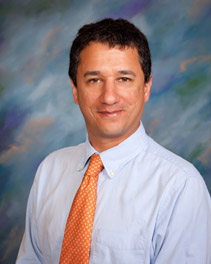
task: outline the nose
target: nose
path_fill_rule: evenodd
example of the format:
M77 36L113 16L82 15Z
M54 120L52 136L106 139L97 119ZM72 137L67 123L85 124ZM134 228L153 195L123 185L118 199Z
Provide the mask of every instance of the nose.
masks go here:
M106 80L103 85L101 95L100 97L101 101L103 104L112 105L118 102L119 101L119 97L117 88L115 84L114 80Z

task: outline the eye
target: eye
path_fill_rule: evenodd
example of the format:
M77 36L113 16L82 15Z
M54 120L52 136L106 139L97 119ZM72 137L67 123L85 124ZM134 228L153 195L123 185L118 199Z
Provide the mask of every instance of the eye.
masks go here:
M95 83L100 82L100 79L98 78L92 78L87 81L90 83Z
M127 77L121 77L119 80L122 82L127 82L131 81L131 79Z

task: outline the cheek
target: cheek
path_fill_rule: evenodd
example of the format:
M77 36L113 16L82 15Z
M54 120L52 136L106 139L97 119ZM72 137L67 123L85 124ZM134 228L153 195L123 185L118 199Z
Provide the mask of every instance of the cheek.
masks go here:
M82 112L84 116L86 116L90 115L90 111L91 113L95 107L97 103L97 101L95 97L88 93L84 93L80 95L79 96L79 105Z
M125 100L129 105L133 105L135 107L141 106L143 102L143 92L138 90L133 90L135 91L131 91L124 96Z

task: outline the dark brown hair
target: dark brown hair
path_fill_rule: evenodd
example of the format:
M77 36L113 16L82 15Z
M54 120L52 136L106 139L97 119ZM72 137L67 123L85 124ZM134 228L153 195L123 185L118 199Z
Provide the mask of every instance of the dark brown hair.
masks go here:
M98 22L85 25L79 29L78 33L74 41L73 41L70 53L69 75L73 82L76 87L77 83L76 79L78 66L80 62L80 53L91 41L100 43L107 44L111 47L118 46L122 48L128 47L137 48L139 56L139 61L143 71L146 83L147 81L148 83L151 72L151 57L148 42L145 36L138 28L128 21L124 19L119 18L119 19L106 18Z

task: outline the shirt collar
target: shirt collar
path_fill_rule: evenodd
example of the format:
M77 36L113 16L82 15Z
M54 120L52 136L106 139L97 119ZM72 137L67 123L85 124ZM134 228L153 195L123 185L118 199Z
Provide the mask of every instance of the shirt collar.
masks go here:
M105 169L107 173L109 178L113 178L123 166L137 155L142 152L144 152L147 147L147 137L143 126L142 123L141 123L138 129L129 137L118 145L114 147L103 152L99 153ZM82 170L86 165L91 155L95 153L99 154L98 153L92 146L89 141L88 137L87 137L85 145L85 150L78 167L78 170Z
M98 155L98 153L92 146L89 141L88 137L87 135L86 140L83 153L79 164L78 166L78 170L83 170L86 165L88 161L92 154L93 155L95 153L97 153Z

